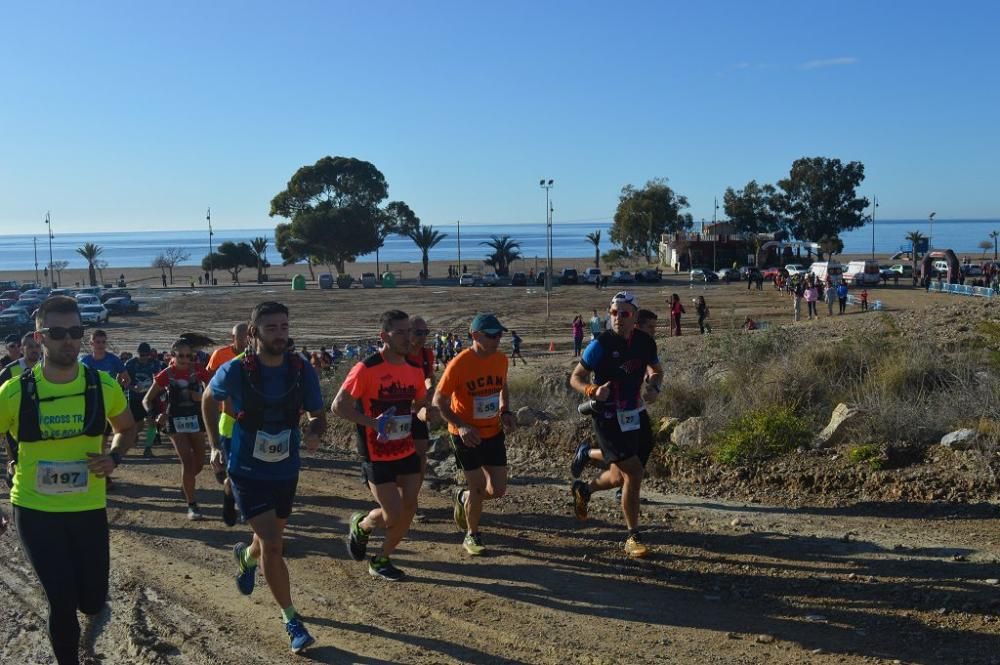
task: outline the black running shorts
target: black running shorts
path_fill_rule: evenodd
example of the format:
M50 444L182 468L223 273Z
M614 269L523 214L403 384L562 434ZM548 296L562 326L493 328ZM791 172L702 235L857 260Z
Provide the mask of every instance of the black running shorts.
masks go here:
M230 476L230 481L234 499L245 521L272 510L278 519L287 519L291 513L297 487L297 477L289 480L266 480L242 478Z
M362 462L362 477L365 483L370 483L374 485L379 485L387 483L395 483L399 476L417 474L421 473L421 461L419 455L415 453L398 460L373 462L368 461Z
M457 464L463 471L471 471L485 466L496 467L507 467L507 459L505 441L505 435L502 431L496 435L490 438L482 440L478 446L470 447L463 444L460 437L453 434L451 437L455 453Z
M614 410L594 415L594 427L598 444L607 463L621 462L635 456L639 458L644 468L652 451L653 443L650 420L647 411L643 410L640 414L640 425L638 429L622 433Z

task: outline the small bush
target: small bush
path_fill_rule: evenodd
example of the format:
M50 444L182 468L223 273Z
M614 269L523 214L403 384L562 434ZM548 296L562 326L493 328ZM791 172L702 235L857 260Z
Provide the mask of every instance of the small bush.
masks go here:
M722 430L716 438L715 458L722 463L732 465L740 465L771 458L793 450L807 443L810 437L810 433L807 423L796 415L790 408L782 406L772 406L752 411L738 418Z
M856 464L867 464L873 470L878 470L882 468L882 454L878 445L866 444L852 447L848 454L849 459Z

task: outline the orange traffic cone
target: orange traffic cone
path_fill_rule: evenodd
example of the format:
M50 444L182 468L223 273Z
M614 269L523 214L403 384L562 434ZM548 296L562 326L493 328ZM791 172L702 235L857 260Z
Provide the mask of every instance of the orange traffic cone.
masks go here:
M551 353L556 351L555 347L554 342L550 341L549 347L548 350Z

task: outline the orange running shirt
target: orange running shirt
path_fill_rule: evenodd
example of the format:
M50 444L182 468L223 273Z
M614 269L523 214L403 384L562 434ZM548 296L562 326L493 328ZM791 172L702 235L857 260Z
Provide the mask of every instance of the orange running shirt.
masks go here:
M215 350L208 361L207 368L212 375L218 368L235 358L237 354L233 349L231 345L226 345Z
M412 401L423 399L427 394L422 370L406 362L399 365L386 362L382 353L370 356L353 367L344 381L343 388L357 403L359 410L370 417L377 417L391 407L395 407L395 417L398 428L388 441L378 441L376 430L357 425L357 451L365 461L377 462L394 461L416 453L410 428L412 421Z
M484 358L477 356L471 347L458 354L447 366L436 389L443 395L450 395L450 406L452 411L464 422L476 428L482 438L490 438L501 432L499 396L507 380L508 358L498 351ZM458 436L458 429L449 422L449 432Z

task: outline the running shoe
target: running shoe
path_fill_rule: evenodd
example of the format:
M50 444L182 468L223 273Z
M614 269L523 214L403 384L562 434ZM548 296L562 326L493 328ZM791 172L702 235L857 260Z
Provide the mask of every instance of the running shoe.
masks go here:
M145 447L143 453L143 457L146 458L151 458L155 457L155 456L151 447Z
M589 459L589 445L584 442L579 445L572 459L570 468L572 477L576 479L580 477Z
M370 533L365 531L360 525L361 521L365 518L365 513L357 512L351 515L349 533L347 543L349 553L355 561L362 561L366 555L366 551Z
M310 635L300 618L296 617L287 622L285 626L290 639L290 647L293 654L300 654L307 648L315 643L315 639Z
M200 521L204 519L204 515L201 513L199 508L196 504L188 505L187 516L188 521Z
M384 556L370 558L368 569L370 576L388 581L399 581L405 577L405 573L393 565L389 557Z
M583 521L587 519L588 513L588 505L591 493L588 484L577 479L572 486L572 493L574 501L574 506L575 514L578 520Z
M465 490L460 487L455 489L453 501L454 503L453 515L455 523L459 530L463 531L468 531L468 526L464 502L462 499L462 495Z
M241 542L236 544L233 550L234 556L238 564L239 572L236 578L236 584L239 591L244 595L250 595L253 591L255 586L257 566L256 565L248 567L244 563L244 552L247 548L246 544Z
M620 486L616 491L615 496L616 501L621 502L622 500L623 494L623 490Z
M237 519L235 500L234 496L228 493L224 492L223 503L222 518L225 524L230 527L235 526Z
M649 553L649 549L642 542L639 534L637 533L632 535L626 540L624 548L626 554L631 558L638 559L645 558Z
M470 555L479 556L485 553L486 549L479 533L471 534L472 533L466 535L463 541L463 547Z

